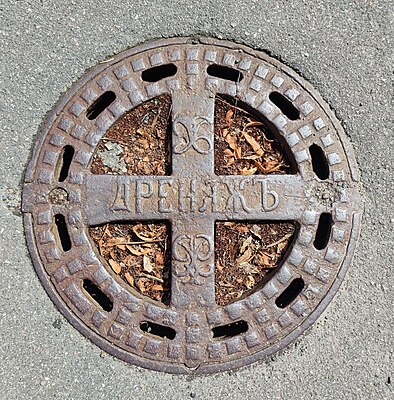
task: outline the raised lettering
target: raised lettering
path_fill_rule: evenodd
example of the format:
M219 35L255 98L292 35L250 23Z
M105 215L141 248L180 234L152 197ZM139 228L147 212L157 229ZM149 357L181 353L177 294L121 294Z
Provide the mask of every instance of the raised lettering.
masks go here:
M141 202L142 198L148 198L152 196L153 192L153 185L151 181L143 180L137 180L136 183L136 212L141 214L142 210L142 206ZM144 186L147 190L143 190Z
M158 208L159 212L164 213L169 213L173 211L170 207L166 207L165 202L166 197L167 199L168 193L165 188L165 184L172 188L172 180L159 180L158 183L158 198L159 196L158 204Z
M209 180L205 182L210 188L210 193L203 192L204 197L203 198L203 203L201 207L199 208L199 212L203 213L207 210L209 202L211 202L211 212L217 212L217 196L218 182L213 180Z
M123 177L119 176L117 179L116 188L116 192L115 197L110 208L111 211L130 211L129 201L130 193L129 181L127 177Z
M111 212L122 211L133 211L140 213L147 211L169 214L190 212L203 214L212 213L250 213L260 210L268 212L278 208L280 200L278 192L270 188L270 180L262 177L258 178L249 177L233 181L225 179L187 179L161 178L154 180L146 178L137 178L135 181L126 176L121 176L116 179L115 194L111 199L109 207ZM150 199L149 201L143 199Z
M184 180L180 180L178 188L179 192L178 203L179 201L179 211L183 212L188 211L188 208L185 203L185 199L187 198L189 199L190 209L191 212L195 212L196 210L195 193L196 195L196 179L193 179L189 182Z
M253 184L259 183L260 181L261 185L261 205L263 210L266 211L271 211L277 208L279 204L279 196L277 192L273 190L268 190L268 187L267 180L263 179L259 179L257 178L253 180Z
M245 179L238 182L226 182L225 184L230 194L229 198L227 200L226 211L231 212L238 213L242 210L250 214L251 210L247 205L246 201L240 191L244 189L246 183L250 182L250 179Z

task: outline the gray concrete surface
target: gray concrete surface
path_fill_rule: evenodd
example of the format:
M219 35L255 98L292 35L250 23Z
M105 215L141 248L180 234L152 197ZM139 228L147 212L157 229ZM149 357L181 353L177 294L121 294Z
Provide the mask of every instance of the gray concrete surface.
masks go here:
M92 0L70 1L51 0L31 1L2 0L0 4L1 46L0 226L1 271L0 278L0 399L190 399L393 399L393 295L394 269L392 244L393 238L393 90L394 2L389 0L325 0L267 1L201 0L193 2L148 0L128 2L119 0ZM341 119L354 146L363 177L366 208L362 234L353 264L339 293L324 315L301 340L273 358L234 372L198 377L173 376L129 366L103 353L69 325L54 307L36 277L25 246L19 203L22 174L40 123L62 93L88 68L108 56L148 39L193 34L221 37L269 51L297 70L318 89Z

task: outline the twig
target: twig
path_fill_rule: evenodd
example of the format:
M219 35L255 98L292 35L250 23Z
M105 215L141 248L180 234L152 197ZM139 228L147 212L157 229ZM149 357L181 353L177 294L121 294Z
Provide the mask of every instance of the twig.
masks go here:
M142 273L137 277L141 277L141 276L151 279L155 280L161 283L164 283L164 280L160 278L156 277L155 276L143 273Z
M269 248L281 243L286 240L292 236L292 234L287 234L284 236L279 240L266 246L265 247L265 248Z

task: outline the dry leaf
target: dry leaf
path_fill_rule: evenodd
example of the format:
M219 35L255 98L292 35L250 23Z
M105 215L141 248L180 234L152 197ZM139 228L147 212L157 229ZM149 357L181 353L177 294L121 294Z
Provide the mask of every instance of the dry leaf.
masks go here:
M137 133L148 138L150 137L149 132L148 132L144 129L143 128L139 128L138 130L137 128Z
M254 155L246 156L242 157L242 159L247 160L256 160L262 157L256 154L252 154Z
M221 271L223 270L223 267L219 261L217 261L216 264L216 270L220 272Z
M164 290L163 286L159 284L156 284L152 286L151 290L164 291Z
M237 231L241 233L246 233L250 231L249 227L241 225L237 225L236 228Z
M123 237L116 237L109 239L107 242L107 246L114 246L123 245L127 243L127 238Z
M145 278L140 278L137 283L137 287L143 294L146 291L145 286L145 285L147 281L147 279Z
M260 253L259 256L260 263L263 264L264 268L269 268L273 267L271 259L269 255L270 254L264 253Z
M247 247L250 246L250 245L252 241L252 236L249 236L242 244L241 249L240 247L240 252L241 254L244 253Z
M282 252L287 245L287 243L285 242L281 242L283 243L279 243L277 246L277 252L280 253Z
M149 148L149 144L148 140L144 138L139 138L137 142L142 145L142 146L145 150Z
M236 137L232 134L228 134L225 139L227 143L228 143L230 148L234 150L237 146L236 141L237 143L237 141Z
M251 136L245 132L243 132L243 136L244 136L246 140L258 156L262 156L263 155L263 151L261 148L260 144Z
M163 252L160 252L156 253L156 263L159 264L164 264L165 260L165 256Z
M128 272L126 272L125 275L125 277L130 286L134 286L134 279L132 275Z
M138 256L143 255L143 251L142 253L141 251L136 249L132 246L128 245L126 245L126 247L133 255Z
M259 271L258 267L253 265L249 263L244 263L243 265L242 263L242 268L246 274L255 274L259 272Z
M116 274L119 274L121 272L121 268L120 264L115 261L116 260L110 259L108 261L111 267Z
M150 259L145 254L143 257L143 268L146 272L151 273L153 270L153 265L151 263Z
M154 242L158 240L155 238L150 237L143 235L140 231L139 233L138 229L141 229L142 225L140 224L133 226L132 229L136 236L140 239L145 242Z
M244 253L239 257L237 258L236 262L238 265L242 265L242 264L247 262L250 261L253 256L252 252L249 246Z
M229 127L232 123L233 122L232 117L234 115L234 111L230 109L230 110L227 111L225 119L227 127L228 125Z
M155 280L159 282L164 283L164 280L155 276L143 273L141 275L147 278Z
M252 289L255 285L255 280L252 275L248 275L246 280L245 284L248 289Z
M124 258L124 262L126 265L127 266L131 266L136 259L137 258L133 257L135 256L130 254L128 255Z
M285 241L289 238L290 238L292 234L288 234L284 235L281 239L270 244L265 247L268 248L269 248L277 245Z
M244 128L244 130L245 130L250 127L261 126L265 126L264 123L257 121L252 121L248 123L247 123Z
M233 163L234 165L235 159L234 157L230 157L227 162L225 166L228 167L232 165Z
M255 174L256 170L257 172L257 167L252 167L248 169L245 169L247 168L241 170L241 174L244 175L251 175Z

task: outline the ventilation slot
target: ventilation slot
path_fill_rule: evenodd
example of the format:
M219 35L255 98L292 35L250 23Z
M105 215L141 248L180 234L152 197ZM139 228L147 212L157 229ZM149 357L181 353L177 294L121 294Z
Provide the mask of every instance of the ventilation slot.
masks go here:
M142 331L158 337L165 338L172 340L174 339L176 335L176 331L173 329L167 326L165 326L151 322L147 321L145 321L140 323L140 328Z
M233 323L216 327L212 329L213 334L213 338L220 339L236 336L247 331L248 329L248 325L246 321L242 320Z
M89 120L93 120L97 118L116 98L116 97L115 93L111 91L107 91L100 96L88 109L86 115Z
M314 144L309 147L309 151L312 159L312 164L313 170L319 179L324 180L328 179L329 175L329 168L327 160L323 151L318 145Z
M57 230L58 235L63 251L69 251L72 247L70 238L66 223L65 218L62 214L55 214L54 219Z
M75 151L73 147L69 145L68 145L63 148L58 161L58 164L56 168L57 174L56 179L60 182L61 182L65 181L68 176L69 170Z
M300 118L300 113L298 109L284 96L280 93L276 92L272 92L271 94L270 92L269 98L271 101L273 103L281 110L283 114L291 120L296 120Z
M276 300L275 302L276 306L280 308L284 308L286 307L295 300L297 296L301 293L305 285L305 284L302 278L295 278L289 285L281 294Z
M165 65L159 66L148 69L142 72L141 77L143 81L150 82L157 82L165 78L175 75L177 72L177 67L173 64L167 64Z
M207 74L211 76L235 82L240 82L243 78L243 77L242 73L235 69L215 64L213 64L207 67Z
M318 225L314 242L314 246L317 250L321 250L325 248L327 245L330 237L332 225L332 218L330 213L322 213L320 216Z
M113 303L109 297L101 290L90 280L86 279L84 279L83 283L83 287L85 290L100 307L105 311L110 312L113 308Z

